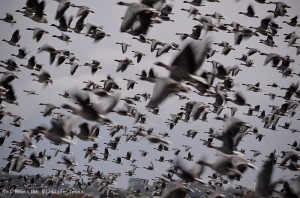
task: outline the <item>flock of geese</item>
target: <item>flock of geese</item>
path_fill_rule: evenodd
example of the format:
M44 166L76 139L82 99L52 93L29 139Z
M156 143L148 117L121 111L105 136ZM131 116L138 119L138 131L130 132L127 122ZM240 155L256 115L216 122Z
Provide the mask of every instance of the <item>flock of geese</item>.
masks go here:
M43 189L72 183L84 193L89 187L100 186L98 190L101 197L112 197L117 195L117 190L123 178L137 177L143 179L144 190L157 197L186 197L196 190L189 187L192 182L206 187L205 197L226 197L216 189L231 187L236 188L235 197L300 197L299 156L300 149L299 104L300 99L298 59L300 52L298 15L292 15L298 8L290 6L288 1L252 0L247 7L244 1L206 0L175 1L159 0L143 0L132 2L110 2L112 11L121 8L123 17L110 23L117 33L109 32L99 24L95 25L89 22L89 18L101 11L101 5L108 2L96 2L97 7L90 7L65 0L46 1L42 0L28 0L14 10L5 10L7 16L1 16L0 26L6 32L12 32L11 37L1 36L2 41L0 45L3 52L12 50L17 52L5 57L1 56L0 98L1 102L0 121L1 168L2 174L19 174L23 185L19 187L10 180L1 179L0 184L1 191L19 189ZM83 63L87 58L73 52L77 48L84 50L96 45L99 49L106 40L112 47L121 54L105 58L111 68L95 58ZM218 12L204 14L208 8L223 5L224 11L238 5L241 11L235 14L243 20L245 24L238 23L231 17ZM74 89L61 91L59 87L69 86L57 83L57 76L66 76L74 81L82 75L89 76ZM36 120L29 122L30 116L26 117L26 110L34 111ZM196 24L189 30L184 30L184 20ZM169 24L176 24L176 33L172 28L158 31ZM46 98L40 96L56 85L58 92L51 90ZM23 41L39 44L38 48L23 45ZM48 4L56 4L57 9L46 12ZM20 90L29 78L31 85L26 89ZM139 196L139 192L133 189L129 196ZM35 26L22 29L30 20ZM29 31L33 32L32 40L25 37ZM166 42L162 38L168 39L176 36L177 40ZM65 46L65 49L57 49L55 43ZM108 11L106 17L99 21L111 20ZM71 67L68 73L63 73L66 67ZM256 8L265 15L257 15ZM49 57L49 62L38 57ZM159 32L155 38L151 32ZM28 174L35 176L29 181ZM120 41L125 34L127 39ZM36 91L40 85L41 92ZM177 15L186 17L181 19Z

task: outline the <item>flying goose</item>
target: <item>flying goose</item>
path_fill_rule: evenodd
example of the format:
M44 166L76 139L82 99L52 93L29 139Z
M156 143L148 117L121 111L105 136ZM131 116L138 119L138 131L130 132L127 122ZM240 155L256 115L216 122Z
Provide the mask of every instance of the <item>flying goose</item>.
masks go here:
M79 108L72 106L68 104L64 104L60 107L71 110L74 113L78 115L87 120L91 121L111 123L112 122L108 117L107 119L106 114L110 112L117 104L119 100L119 95L110 96L101 106L99 105L95 105L95 103L92 107L91 105L87 104L83 98L83 96L78 93L75 93L74 96L78 102L81 108Z
M39 28L26 28L26 30L32 30L33 32L33 39L35 39L38 43L44 34L49 34L49 32L43 29Z
M120 60L116 59L113 61L119 62L118 66L116 70L116 72L120 72L118 71L124 72L127 68L128 66L133 65L134 65L132 60L128 58L127 58Z
M46 3L44 0L42 0L39 4L38 0L31 0L29 1L31 5L32 6L28 7L27 8L27 9L32 11L32 14L28 17L35 21L39 23L46 23L49 21L44 17L45 15L44 11ZM28 6L28 3L27 5Z
M51 36L59 39L62 41L63 41L67 43L72 42L70 36L67 35L62 32L61 35L55 35Z
M150 160L150 165L149 163L148 167L142 167L145 169L152 171L156 171L157 170L154 166L152 162Z
M260 39L260 41L259 42L266 45L270 47L277 47L277 46L274 41L272 36L270 35L268 35L266 39L267 40Z
M60 18L64 16L65 13L69 7L75 7L75 4L71 3L73 2L65 1L60 1L57 9L56 12L55 16L55 20L59 20Z
M30 133L26 132L23 132L23 137L22 141L18 141L14 140L10 143L13 143L11 144L17 146L21 148L34 148L32 149L36 148L36 147L32 142L31 138Z
M123 42L117 42L115 43L121 45L123 54L126 53L128 47L132 46L131 45Z
M250 4L247 8L247 12L239 12L239 14L242 14L249 17L255 18L259 18L257 15L256 16L252 5Z
M94 60L92 60L92 63L85 63L84 66L89 66L91 69L91 73L94 74L99 70L97 69L102 69L102 64L101 66L100 61Z
M29 158L24 155L21 155L17 157L13 160L11 165L9 169L16 172L21 172L25 167L26 169L26 165L30 165L32 162Z
M134 31L139 34L147 34L149 28L151 23L151 18L158 13L156 10L142 3L129 3L121 1L116 4L120 5L124 5L128 7L122 20L122 21L120 29L121 32L125 32L133 28ZM137 18L139 18L138 25L134 24L137 23Z
M225 102L229 101L236 104L236 105L243 106L251 106L251 104L249 104L246 100L246 98L241 94L243 93L237 92L236 92L234 96L236 97L232 98L228 96L225 97Z
M70 94L66 91L65 90L63 94L58 94L58 95L68 99L69 98L71 98Z
M59 25L53 24L50 25L54 27L55 27L61 31L66 32L71 32L73 31L69 30L70 25L72 21L72 18L69 18L67 22L67 20L65 16L63 16L59 18Z
M69 157L71 156L64 155L63 157L62 155L62 160L64 161L58 161L57 164L64 164L68 169L74 167L74 166L78 166L78 163L75 162L75 158L73 157Z
M209 16L214 18L217 19L217 20L219 24L221 19L226 20L226 17L222 15L222 14L218 12L214 12L213 14L205 14L205 16Z
M193 0L191 1L183 1L183 3L187 3L192 5L195 6L206 6L202 4L202 1L204 0Z
M149 71L147 75L147 73L144 69L141 74L136 74L136 75L141 77L138 79L145 81L152 82L150 83L155 83L155 80L157 76L155 72L154 74L154 71L151 67ZM151 97L149 95L149 97L145 95L146 97L143 96L146 100Z
M298 15L294 16L296 17L291 18L289 22L285 21L282 22L285 23L293 27L297 27L295 26L299 27L300 25L300 24L297 23L298 17Z
M133 58L137 58L137 62L138 64L141 60L143 56L147 56L145 54L139 51L131 51L134 53Z
M158 78L158 76L155 80L155 84L153 90L152 96L150 100L146 106L147 107L151 109L151 108L155 108L167 98L169 94L174 93L181 92L179 91L186 92L190 89L188 88L182 84L177 82L178 81L173 80L170 78Z
M199 40L200 34L201 36L201 32L203 28L203 26L201 25L195 25L193 28L193 29L191 34L185 33L175 33L175 35L180 35L180 38L182 41L189 37L195 40Z
M205 59L205 56L208 50L210 43L209 41L204 41L203 43L199 42L189 43L175 58L171 64L172 65L167 65L161 62L156 62L155 64L159 66L163 67L171 72L170 74L170 78L176 80L176 81L183 80L187 80L193 82L195 81L207 85L207 84L206 80L201 77L197 76L196 75L197 72L201 67Z
M98 125L93 126L90 128L88 123L86 122L83 123L79 125L80 131L80 133L75 133L75 136L84 141L96 141L96 140L99 136L100 129L98 129L100 128L96 126Z
M226 175L231 179L235 179L239 181L242 176L242 174L239 170L235 168L231 160L226 158L222 156L218 156L217 160L213 163L210 163L206 162L204 158L201 159L196 162L197 164L209 167L210 168L216 172L222 175Z
M212 144L208 144L207 146L211 148L217 149L219 151L226 154L234 154L237 152L235 151L237 146L241 140L241 139L245 133L243 131L243 127L249 127L249 124L248 124L244 122L239 119L235 118L231 117L233 118L228 118L225 122L224 129L223 127L222 133L222 137L223 145L220 147L213 146Z
M190 9L182 8L180 9L189 13L188 17L192 16L195 17L197 15L201 15L201 14L198 9L194 7L190 7Z
M154 135L147 135L145 136L148 141L152 143L161 143L166 144L168 145L172 143L168 140L162 138L162 137L152 134Z
M78 7L79 8L77 12L76 17L83 16L84 15L88 15L90 13L95 13L95 11L90 8L86 6L79 6L75 5L74 7Z
M12 54L10 55L18 58L21 59L26 59L27 53L29 52L26 52L26 48L21 48L19 49L18 50L18 54L16 55L17 54Z
M1 60L0 62L6 64L6 66L2 65L0 65L0 67L2 67L9 71L15 71L17 72L22 70L19 70L19 67L13 59L9 59L5 61L3 61Z
M43 134L49 141L57 145L62 144L76 144L76 141L72 140L70 136L70 131L72 124L72 120L71 122L70 118L63 118L58 121L51 120L51 128L39 127L39 133Z
M202 184L206 184L207 183L205 180L201 179L200 178L204 170L203 167L198 164L199 163L194 164L192 168L190 169L188 169L181 159L182 158L176 158L175 161L174 166L175 164L175 170L169 169L168 171L172 173L174 173L181 179L186 182L198 182Z
M16 30L13 34L10 40L9 41L5 39L1 40L5 42L6 42L12 46L20 47L20 44L18 44L19 40L20 40L21 36L19 32L19 30Z
M148 39L148 40L151 44L150 52L151 51L152 53L155 49L156 51L157 46L159 45L163 46L164 44L164 43L156 39Z
M51 76L47 71L43 71L39 74L33 73L30 74L37 77L39 79L33 79L33 81L37 81L37 82L45 84L43 85L46 86L50 83L53 84L53 79L52 81Z
M246 47L246 49L250 50L246 53L248 54L246 55L251 56L256 53L261 53L261 51L259 49Z
M6 12L6 17L4 18L0 18L0 20L4 21L5 22L13 24L16 23L16 22L11 14L7 13Z
M290 17L289 16L287 13L286 7L287 8L291 6L289 6L285 3L280 1L278 2L274 2L271 1L267 3L270 4L274 4L276 5L275 10L269 10L266 12L273 13L275 19L276 18L279 16L286 16Z

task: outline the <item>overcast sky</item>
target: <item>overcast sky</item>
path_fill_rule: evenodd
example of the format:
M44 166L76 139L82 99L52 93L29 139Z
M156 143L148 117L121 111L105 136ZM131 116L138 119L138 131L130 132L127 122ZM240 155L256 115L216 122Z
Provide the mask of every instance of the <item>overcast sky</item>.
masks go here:
M126 6L118 6L116 0L105 0L71 1L77 5L86 5L96 12L89 14L85 21L92 24L102 26L104 31L112 36L95 43L91 38L73 33L67 33L73 41L67 44L51 36L62 34L59 30L49 25L58 23L54 18L58 4L56 1L47 1L45 11L48 24L37 23L14 11L25 6L25 1L12 0L8 1L1 0L0 18L4 18L6 12L11 13L17 22L13 25L0 21L1 39L9 40L12 34L16 29L20 30L21 38L19 43L29 51L28 58L35 54L37 63L43 64L43 69L50 73L54 83L44 88L42 84L32 80L30 73L35 72L23 67L17 74L20 78L11 82L15 89L19 106L3 103L7 110L25 118L22 122L23 127L19 128L9 125L13 118L5 116L3 120L6 124L1 124L0 128L12 131L12 135L5 140L6 147L1 147L0 158L7 157L10 151L9 147L12 140L22 140L22 130L28 130L43 124L49 127L52 116L44 118L40 112L45 108L38 103L51 103L59 106L65 103L73 104L73 101L58 96L65 91L84 88L83 81L91 80L99 84L108 75L112 76L122 89L120 92L123 97L145 92L152 93L153 84L146 82L139 81L133 90L127 91L125 78L137 80L137 75L143 70L154 69L158 76L168 76L168 72L154 65L156 61L170 63L179 51L173 51L156 58L155 52L151 53L149 44L145 44L132 39L132 35L119 32L121 20L126 10ZM95 172L99 170L105 173L114 172L119 172L123 174L131 168L130 163L124 160L123 166L110 162L118 156L125 156L127 151L132 151L133 157L138 160L136 164L141 167L136 170L137 177L151 179L164 173L172 165L167 162L158 162L154 160L164 155L166 159L174 158L172 148L183 149L179 156L186 157L187 155L182 146L186 144L192 146L191 152L195 155L194 161L205 155L210 162L215 160L216 151L203 146L200 138L205 139L209 136L204 132L213 127L216 131L222 128L223 122L213 119L217 116L212 113L208 114L208 123L199 120L188 123L180 121L171 131L165 122L170 118L170 114L180 113L180 108L187 100L179 101L177 96L171 96L160 107L160 115L154 115L145 108L146 103L143 99L135 105L139 112L147 114L147 124L133 124L133 118L121 116L111 113L107 115L118 124L127 125L130 131L134 125L141 125L147 129L153 126L155 134L167 132L172 136L168 139L173 143L169 146L171 151L159 152L153 149L159 145L149 143L144 138L140 138L138 142L126 142L123 136L117 151L110 150L110 161L90 162L94 167ZM265 57L257 54L250 57L254 62L255 67L248 68L240 65L241 61L235 59L240 57L248 51L245 47L252 47L257 48L266 53L277 53L283 56L289 55L296 61L290 65L294 73L299 73L299 56L296 56L296 48L288 47L283 34L294 32L299 35L299 27L292 27L282 23L299 14L300 2L289 0L285 3L293 7L287 10L290 17L279 17L274 19L282 28L274 39L277 47L272 48L259 43L259 39L266 39L262 35L245 40L226 56L219 52L210 59L218 61L225 66L232 66L237 65L243 69L234 79L235 84L234 89L242 92L252 106L261 105L261 109L270 114L271 109L268 105L282 105L285 101L281 97L271 101L265 93L273 92L283 96L286 91L265 86L274 82L283 87L288 87L292 82L299 83L299 75L283 78L281 73L270 65L263 66ZM248 112L248 107L239 107L229 102L225 106L236 106L238 110L235 116L247 122L267 136L259 143L254 136L245 136L238 147L246 150L245 159L251 158L252 154L249 150L254 149L261 150L264 154L257 157L255 165L261 168L262 162L268 154L276 149L278 153L283 150L291 150L287 144L300 139L299 133L293 133L289 130L278 127L278 132L263 128L264 123L256 117L250 117L242 114ZM256 27L260 25L260 20L269 15L266 10L275 10L275 5L260 4L252 0L245 0L237 2L233 0L221 0L221 4L206 2L204 7L198 7L201 14L211 14L216 11L227 17L220 22L225 23L237 22L247 27L251 26ZM178 0L166 1L172 5L174 14L169 16L176 22L165 22L153 26L145 37L154 38L167 43L175 42L179 44L181 49L189 42L194 41L188 37L183 43L175 33L191 33L193 26L200 23L187 16L189 15L180 8L190 8L190 4L185 4ZM94 59L100 61L103 68L92 75L89 67L79 67L74 75L70 76L70 65L63 64L57 67L56 62L49 66L49 54L45 52L38 54L36 50L44 44L48 44L58 49L67 49L74 53L79 60L79 64L90 63ZM77 138L77 144L71 146L71 151L79 165L76 170L84 170L88 160L83 158L83 149L90 146L93 142L83 142ZM46 168L40 169L29 167L19 174L33 174L38 173L53 174L52 168L64 168L64 165L55 163L61 160L61 154L45 163ZM201 39L209 35L214 42L226 41L234 45L233 35L222 31L215 33L201 33ZM258 170L248 170L240 182L234 181L229 185L241 184L249 187L253 187ZM0 60L6 60L18 51L18 47L13 47L2 41L0 47ZM56 147L45 138L36 145L36 150L27 149L26 155L47 149L47 154L54 155L50 148ZM295 116L291 118L287 116L281 118L278 125L282 125L286 122L291 122L290 128L300 129L299 118L299 110L297 107ZM122 73L115 72L118 64L114 59L124 59L127 56L135 63ZM32 32L25 29L39 27L49 31L39 42L32 40ZM106 126L100 126L101 137L98 141L100 148L97 153L103 152L105 147L104 143L110 140ZM214 103L214 99L202 96L189 92L186 96L191 100ZM274 178L290 179L294 173L288 170L284 171L276 168ZM259 18L251 18L237 13L241 11L245 12L250 2L253 6L255 11ZM256 93L247 90L241 83L249 83L254 84L259 82L263 91ZM138 64L133 57L132 50L137 50L146 54ZM77 8L68 8L66 16L74 16L71 26L75 26ZM183 136L189 128L201 132L193 139ZM117 182L117 187L126 187L129 176L121 176ZM125 54L122 54L121 46L114 43L125 42L131 45ZM152 161L157 171L153 172L142 168L147 165ZM140 158L140 148L150 151L146 158ZM205 62L201 71L209 71L212 67L210 63ZM22 90L35 90L39 96L27 95ZM27 60L14 59L19 64L27 64ZM210 169L206 169L203 178L213 173ZM230 109L224 109L221 115L230 113ZM125 101L120 101L117 108L121 108ZM214 49L221 51L221 47L213 45ZM63 151L67 145L57 146ZM0 166L5 167L6 162L2 160ZM222 143L214 140L215 146ZM93 96L94 102L99 102L97 98ZM54 111L66 113L63 109ZM191 165L195 162L185 162ZM3 67L0 71L6 71ZM87 121L82 119L80 123ZM78 127L73 127L78 131Z

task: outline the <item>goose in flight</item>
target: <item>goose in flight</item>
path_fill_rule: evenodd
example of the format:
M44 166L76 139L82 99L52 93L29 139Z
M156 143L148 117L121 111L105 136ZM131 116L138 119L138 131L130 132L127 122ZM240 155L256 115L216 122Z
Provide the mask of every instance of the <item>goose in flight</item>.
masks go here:
M124 5L128 7L122 20L122 21L120 29L121 32L126 32L130 30L131 29L138 34L147 34L149 28L151 24L151 20L154 15L158 15L158 12L154 9L142 3L129 3L121 1L116 4L120 5ZM139 19L139 21L136 20Z
M207 85L207 81L201 77L197 76L196 75L197 72L201 67L206 57L206 55L210 45L210 42L211 41L207 40L203 42L194 42L190 43L178 54L170 65L165 64L161 62L156 62L155 64L164 68L170 71L170 78L176 80L176 81L183 80L187 80L193 82L199 82L203 84Z
M239 14L242 14L249 17L255 18L259 18L257 15L256 16L252 5L250 4L247 8L247 12L239 12Z
M139 83L134 80L128 79L126 78L122 79L127 81L127 90L133 89L135 84L137 84Z
M60 164L64 164L68 169L75 166L78 166L78 163L75 162L75 158L73 157L67 156L69 155L64 155L63 157L62 155L62 160L64 161L59 161L56 163Z
M282 22L285 23L293 27L299 27L300 25L300 23L299 25L297 21L298 19L298 15L294 16L296 17L291 18L289 22L285 21Z
M53 24L50 25L54 27L55 27L59 30L65 32L71 32L73 31L69 30L70 25L72 21L72 18L69 18L68 22L65 16L62 16L59 20L59 25Z
M270 47L278 47L275 43L272 36L270 35L268 35L266 39L267 40L260 39L259 43L265 44L266 45Z
M116 59L113 61L119 62L118 66L116 70L116 72L120 72L119 71L123 72L129 67L127 66L134 65L132 60L128 58L126 58L121 60Z
M156 51L157 46L159 45L163 46L164 44L164 43L156 39L148 39L148 40L151 44L150 52L151 51L152 53L155 49Z
M19 49L18 50L18 54L12 54L10 55L18 58L21 59L28 59L26 57L28 52L27 52L25 48L21 48Z
M70 118L63 118L58 121L52 120L51 123L51 127L47 129L47 128L39 126L38 129L38 133L42 134L51 142L56 145L63 144L74 144L78 143L76 141L71 139L71 133L72 121Z
M63 41L67 43L72 42L70 36L67 35L62 32L61 35L55 35L51 36L59 39L62 41Z
M12 46L20 47L20 43L19 45L18 43L21 37L19 30L16 30L13 34L10 40L9 41L5 39L1 40L11 45Z
M183 3L187 3L193 5L194 6L206 6L204 5L203 5L202 1L203 3L203 0L192 0L190 1L183 1Z
M188 169L186 165L184 163L183 165L183 160L180 158L176 158L174 163L175 167L175 170L169 169L168 171L172 173L174 173L181 179L186 182L198 182L202 184L206 184L208 182L200 178L200 177L204 171L204 168L200 165L198 163L194 164L192 168Z
M89 66L91 69L91 73L94 74L99 70L97 69L102 69L102 64L101 66L100 61L94 60L92 60L92 63L85 63L84 66Z
M250 125L244 122L239 119L235 118L231 117L233 118L228 118L225 122L224 129L223 127L222 133L222 137L223 145L220 147L216 147L211 144L206 145L211 148L213 148L223 153L228 154L233 154L237 153L235 150L242 138L245 133L243 128L248 127Z
M46 117L52 114L52 111L55 109L60 109L59 107L53 104L49 103L39 103L39 105L44 105L45 107L44 111L41 113L43 113L43 117Z
M191 9L182 8L180 9L189 13L188 17L192 16L195 17L197 15L201 15L201 14L197 8L193 7L189 8Z
M166 144L168 145L172 143L168 140L164 139L161 137L153 134L153 135L151 134L149 135L147 135L146 138L149 142L153 143Z
M19 70L19 67L14 60L10 59L9 59L5 61L3 61L1 60L0 62L6 64L6 66L2 65L0 65L0 67L2 67L9 71L13 71L18 72L22 70Z
M128 47L132 46L131 45L123 42L117 42L115 43L121 45L123 54L126 53Z
M85 119L90 121L94 121L102 123L113 123L110 119L106 117L106 114L112 111L115 106L116 106L120 99L120 98L119 94L107 97L106 102L101 105L97 104L91 105L86 103L81 94L75 92L74 97L78 102L78 104L82 107L80 108L79 108L72 106L68 104L64 104L63 103L62 108L71 110L73 113L78 115Z
M185 33L175 33L175 35L180 35L180 38L182 41L189 37L195 40L199 40L200 34L201 36L201 32L203 28L203 26L201 25L195 25L192 30L192 33L191 34Z
M88 123L86 122L83 123L79 125L80 131L80 133L75 133L75 136L84 141L96 141L96 137L97 138L99 137L99 133L100 131L99 127L96 126L98 125L93 126L90 128Z
M40 83L44 83L44 86L47 86L49 83L53 84L53 81L50 74L46 71L42 71L40 74L32 73L30 74L37 77L39 79L33 79L33 81L36 81Z
M38 43L44 34L49 34L49 32L43 29L39 28L26 28L26 30L30 30L33 31L33 39L35 39Z
M0 20L5 21L3 22L11 23L12 24L17 23L14 19L12 15L8 13L6 13L6 17L4 18L0 18Z
M151 109L158 107L158 105L162 103L171 93L184 92L188 92L189 90L189 88L178 82L170 78L158 78L158 76L155 80L155 84L153 90L152 96L150 100L146 106L147 107Z
M239 170L235 168L231 160L226 158L222 156L218 156L217 160L214 163L210 163L206 162L204 158L197 161L197 164L209 167L210 168L216 172L222 175L226 175L231 179L235 179L239 181L242 176L242 174Z
M28 16L30 17L28 18L30 18L36 22L41 23L48 23L48 20L44 17L45 15L44 11L46 3L44 0L42 0L39 4L38 0L30 0L31 8L27 7L27 9L32 11L32 14ZM28 4L27 5L28 7Z
M16 172L20 172L27 166L25 165L30 165L32 163L31 159L30 159L24 155L21 155L17 157L13 160L11 165L9 169Z
M137 58L137 62L138 64L141 60L144 55L145 57L145 54L139 51L131 51L134 53L133 58Z
M178 50L178 45L175 43L165 43L164 42L163 47L157 49L156 57L158 57L165 53L168 53L171 49L174 50Z
M225 97L225 102L229 101L237 105L242 106L250 106L252 105L248 103L246 99L242 94L243 93L237 92L236 92L234 96L234 98L232 98L228 96Z

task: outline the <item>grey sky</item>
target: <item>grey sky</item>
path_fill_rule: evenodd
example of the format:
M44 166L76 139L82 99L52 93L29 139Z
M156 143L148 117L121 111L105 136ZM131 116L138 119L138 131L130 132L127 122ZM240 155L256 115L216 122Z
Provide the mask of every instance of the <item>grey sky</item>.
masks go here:
M38 63L43 64L43 69L49 72L53 78L54 84L46 87L34 81L30 73L35 72L22 67L18 75L20 79L13 80L12 84L15 89L20 105L16 106L2 102L8 110L25 118L20 129L10 125L11 117L5 117L0 128L12 131L12 135L5 140L6 147L1 147L0 158L7 157L10 151L9 147L11 140L22 140L21 130L30 129L40 125L49 125L51 117L44 118L40 113L44 107L37 104L41 102L55 104L59 106L66 102L72 105L73 101L58 96L59 93L84 87L83 81L91 80L98 83L110 74L122 88L121 93L123 97L145 92L152 93L153 84L146 82L139 81L133 90L126 91L126 82L122 78L136 79L143 69L147 71L152 67L159 76L168 76L168 72L158 67L154 66L153 62L159 61L170 63L179 51L172 51L156 59L155 53L150 53L150 44L144 44L132 39L132 35L120 33L119 29L126 7L117 5L117 0L103 0L71 1L78 5L84 5L92 8L95 12L88 15L85 21L96 25L103 26L104 31L112 36L95 43L90 38L73 33L67 33L73 41L68 44L50 36L62 34L50 24L59 24L54 18L58 3L50 0L46 2L47 24L39 24L14 11L25 6L25 1L10 0L10 1L1 0L0 18L4 18L6 12L12 13L17 23L13 25L0 21L1 39L9 39L15 30L19 28L21 36L20 45L30 51L28 57L35 55ZM278 47L272 48L259 43L259 39L265 39L265 36L253 37L244 41L226 56L217 53L209 60L215 60L220 62L225 66L239 65L243 70L234 78L235 85L234 90L240 90L252 106L261 105L261 109L269 113L271 109L268 105L282 105L285 99L277 98L273 101L262 94L272 92L283 96L286 91L265 86L276 82L282 87L288 87L292 82L299 83L299 76L283 78L277 70L269 65L263 66L265 57L257 54L250 57L254 61L255 67L248 68L240 65L241 61L235 60L248 51L244 47L255 47L266 53L277 53L283 56L289 55L296 61L290 66L295 73L299 73L299 56L296 56L296 48L288 47L284 40L283 34L295 31L298 36L300 27L292 27L282 23L299 14L300 2L289 0L285 3L293 7L287 10L290 17L279 17L274 20L283 28L279 30L279 37L273 38ZM139 112L147 114L147 124L139 124L147 128L154 127L154 133L167 132L172 136L168 139L172 142L169 149L176 148L182 149L180 156L184 157L188 155L183 149L182 144L192 145L191 151L194 155L194 161L205 155L208 161L215 160L216 151L203 146L199 139L209 137L203 132L212 127L216 130L222 128L223 122L213 119L216 115L212 113L208 114L208 122L198 121L191 121L187 123L180 121L171 131L165 123L170 116L179 112L181 107L187 100L179 101L177 96L171 96L160 107L160 116L152 115L145 107L146 103L143 99L136 106ZM157 145L148 143L146 139L142 138L137 142L126 142L123 136L117 151L110 151L110 161L91 162L96 171L123 173L131 168L130 163L124 160L122 166L110 162L118 156L125 156L127 151L132 151L134 159L138 159L137 165L141 167L136 170L137 177L151 179L164 173L172 165L167 162L154 161L162 155L167 159L174 158L173 151L163 152L156 151ZM238 147L246 150L245 159L251 158L250 149L257 149L262 151L263 155L258 156L255 165L260 168L266 155L276 149L278 153L283 150L291 150L287 144L300 139L300 134L278 127L278 132L263 128L264 123L256 117L244 116L249 108L237 106L238 110L235 116L257 128L260 132L266 135L261 142L256 141L254 136L245 136ZM275 10L275 5L258 4L253 0L244 0L237 3L233 0L221 0L222 4L206 2L204 7L198 7L201 14L211 14L216 11L227 17L224 23L238 22L245 26L259 26L262 18L269 15L266 10ZM164 22L151 28L145 37L154 38L168 43L175 42L180 44L180 49L193 40L189 38L183 42L174 33L181 32L191 33L193 26L199 23L188 17L188 13L180 10L182 8L190 8L190 4L183 4L181 0L167 2L173 5L174 15L170 15L176 22ZM74 53L82 65L95 59L100 61L104 68L91 75L89 67L79 67L74 76L70 76L70 65L55 66L56 62L49 66L49 54L45 52L37 55L37 48L47 43L58 49L67 49ZM77 144L71 146L71 151L79 165L76 170L84 170L88 160L83 158L83 149L90 146L93 142L83 142L77 138ZM61 159L61 154L45 163L46 168L38 169L29 166L20 174L33 174L37 173L52 174L52 168L63 168L65 166L55 163ZM234 181L229 185L241 184L252 188L255 180L258 170L248 170L240 182ZM233 34L220 31L216 33L206 33L215 42L228 41L232 46L234 42ZM7 60L12 53L17 53L17 48L1 41L0 46L0 60ZM134 125L133 118L123 117L110 112L108 116L118 124L127 125L130 131ZM134 64L122 73L115 73L118 63L113 59L122 59L126 57L132 59ZM24 30L28 27L39 27L49 31L38 43L32 39L32 31ZM299 110L297 107L295 116L291 118L287 116L279 119L279 126L287 122L292 121L290 128L300 129L299 118ZM100 148L97 153L103 152L105 147L104 143L110 140L106 127L101 125L101 137L98 141ZM256 19L237 14L240 10L244 12L250 2L260 18ZM37 146L35 153L47 148L47 154L53 155L52 146L45 137ZM282 171L276 167L273 178L289 179L294 173L288 170ZM241 83L249 83L254 84L259 81L263 91L256 93L247 90ZM214 98L200 96L191 92L186 95L192 100L214 103ZM132 50L138 50L146 54L138 65L133 57ZM194 129L200 132L195 139L188 138L182 135L189 129ZM117 182L117 187L126 187L129 176L121 176ZM121 46L114 42L125 42L131 44L126 53L122 55ZM154 172L141 168L148 165L151 160L158 170ZM37 91L40 96L27 96L23 91L24 89ZM199 73L205 70L209 71L212 67L210 63L205 62ZM140 158L140 149L144 149L150 152L146 158ZM69 7L66 16L76 15L77 9ZM208 167L202 177L206 178L213 173ZM27 60L15 59L18 64L26 64ZM221 115L230 113L230 109L225 109ZM26 153L28 157L33 150L27 149ZM213 45L214 49L221 51L221 47ZM78 18L74 18L71 26L73 27ZM117 108L121 108L124 103L120 101ZM225 106L236 106L228 102ZM1 167L5 166L5 161L1 161ZM220 141L214 140L214 144L218 145ZM62 145L59 149L64 149L67 145ZM63 110L55 110L55 112L66 112ZM201 38L205 37L202 31ZM0 71L6 71L1 67Z

